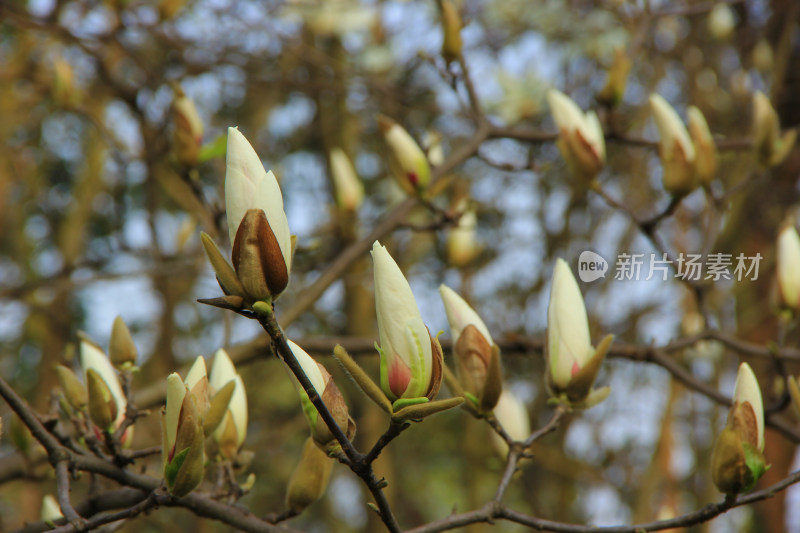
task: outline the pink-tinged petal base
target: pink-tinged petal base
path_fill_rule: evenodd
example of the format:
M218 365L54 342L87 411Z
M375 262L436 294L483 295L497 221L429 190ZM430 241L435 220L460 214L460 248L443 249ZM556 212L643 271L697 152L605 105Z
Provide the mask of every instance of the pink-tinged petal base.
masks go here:
M402 360L399 356L395 355L391 366L388 372L388 381L389 387L392 393L399 398L401 397L408 387L411 379L411 373L409 368Z
M419 179L417 173L415 172L407 172L407 177L410 182L416 187L419 183Z
M571 370L571 376L574 377L580 372L581 368L578 364L577 362L573 362L573 364Z

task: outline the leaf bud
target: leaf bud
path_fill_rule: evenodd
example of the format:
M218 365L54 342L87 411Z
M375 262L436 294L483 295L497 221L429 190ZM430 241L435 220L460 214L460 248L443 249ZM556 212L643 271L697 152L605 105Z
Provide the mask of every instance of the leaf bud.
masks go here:
M289 509L295 513L299 513L316 501L323 495L328 485L333 464L333 460L324 451L314 444L313 439L307 438L303 446L301 458L290 479L287 490L286 502Z
M76 410L80 410L87 406L88 400L88 394L85 386L81 382L71 369L62 365L58 365L55 367L60 387L70 407Z
M135 366L137 358L137 350L133 340L129 329L121 317L117 316L114 321L111 334L109 348L109 359L116 368L123 370Z

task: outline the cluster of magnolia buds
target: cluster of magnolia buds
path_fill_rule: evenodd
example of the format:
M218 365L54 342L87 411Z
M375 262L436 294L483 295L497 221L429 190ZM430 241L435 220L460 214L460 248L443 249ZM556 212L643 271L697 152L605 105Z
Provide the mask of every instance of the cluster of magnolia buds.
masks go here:
M700 185L707 186L715 179L718 166L718 154L716 145L704 115L695 105L687 108L688 130L676 112L664 98L654 93L649 100L659 135L659 153L663 169L662 182L665 190L676 196L684 196ZM604 133L596 114L592 111L585 113L566 95L554 89L549 91L547 97L554 120L559 130L557 145L568 166L573 174L585 180L592 180L605 165ZM754 117L753 122L753 135L758 161L765 166L775 166L784 159L795 142L796 132L791 129L781 136L779 120L769 100L763 93L757 92L753 98ZM630 64L623 52L618 52L607 86L603 91L601 101L610 104L620 97Z
M170 492L179 497L188 494L202 481L205 464L205 438L211 435L221 456L230 460L235 457L246 436L247 418L247 402L243 383L226 352L220 348L215 355L210 377L206 373L205 359L199 355L184 380L176 372L168 375L166 405L162 412L162 456L165 481Z
M760 388L754 373L748 363L742 363L739 368L735 385L732 405L728 415L726 426L718 436L711 456L712 480L719 490L725 494L732 495L749 490L768 469L763 453L765 444L764 435L764 411Z
M797 132L794 128L781 135L780 122L777 113L768 97L759 91L753 95L753 133L756 155L760 164L766 167L778 165L786 158L796 141Z
M125 372L135 370L137 351L132 339L130 332L122 319L118 316L113 323L108 356L93 342L84 335L80 343L80 363L84 373L84 383L69 368L63 365L56 366L56 372L66 404L62 404L66 410L70 410L80 413L88 412L95 435L103 442L105 436L113 436L125 419L128 402L121 385L118 370ZM130 446L133 430L131 425L119 437L121 445Z
M232 267L211 238L205 232L200 236L225 297L204 302L226 308L239 309L260 301L270 303L276 300L287 287L291 268L294 238L290 233L280 188L274 174L265 170L258 156L246 138L235 128L228 128L225 187L226 211L230 241L232 245Z
M689 122L688 131L674 109L659 94L652 94L650 98L650 104L660 136L659 149L663 170L662 180L665 190L677 196L687 195L700 184L707 185L713 181L717 168L717 149L706 120L699 108L690 105L687 111Z

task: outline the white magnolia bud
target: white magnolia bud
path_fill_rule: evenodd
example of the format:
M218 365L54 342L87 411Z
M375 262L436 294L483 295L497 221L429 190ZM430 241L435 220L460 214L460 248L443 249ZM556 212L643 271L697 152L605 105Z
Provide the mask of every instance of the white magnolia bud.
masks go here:
M558 90L551 89L546 96L555 122L560 132L558 144L560 150L569 167L579 176L589 179L593 178L605 164L605 150L604 135L598 119L593 110L584 114L573 100Z

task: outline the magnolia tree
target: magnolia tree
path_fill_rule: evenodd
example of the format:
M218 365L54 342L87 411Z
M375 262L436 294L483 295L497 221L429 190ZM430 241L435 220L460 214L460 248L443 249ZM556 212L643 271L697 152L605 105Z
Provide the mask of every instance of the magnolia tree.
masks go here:
M4 201L0 299L0 529L12 531L162 530L178 519L249 531L354 531L543 530L560 532L694 530L782 531L799 529L797 447L800 440L800 326L800 239L797 232L798 167L791 73L800 60L795 3L581 3L367 2L83 2L53 4L0 2L5 78L0 183Z

